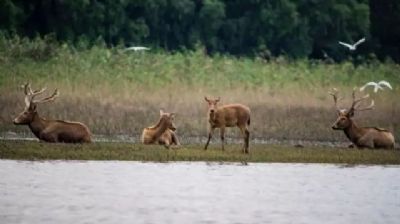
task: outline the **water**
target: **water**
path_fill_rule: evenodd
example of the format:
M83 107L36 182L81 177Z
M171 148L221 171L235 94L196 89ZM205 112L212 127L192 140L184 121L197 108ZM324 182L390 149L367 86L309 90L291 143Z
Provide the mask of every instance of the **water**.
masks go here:
M400 166L367 166L347 167L335 165L306 164L254 164L244 165L238 164L198 163L153 163L104 161L49 161L39 162L0 160L0 223L247 223L400 223Z

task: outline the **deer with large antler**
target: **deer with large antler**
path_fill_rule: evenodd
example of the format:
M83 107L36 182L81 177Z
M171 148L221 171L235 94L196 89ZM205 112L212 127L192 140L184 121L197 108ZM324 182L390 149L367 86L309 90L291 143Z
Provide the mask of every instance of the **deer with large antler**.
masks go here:
M59 120L48 120L40 117L37 111L37 105L39 104L53 101L59 94L58 90L56 89L53 94L48 97L41 99L37 100L34 98L43 93L47 88L43 88L39 90L33 91L32 90L29 83L28 84L23 85L25 96L25 107L24 111L13 120L13 123L17 125L28 125L34 135L42 141L49 142L81 143L87 143L91 142L91 134L87 126L81 123L77 122L70 122Z
M390 131L383 129L375 127L358 127L352 119L356 111L362 111L369 110L373 109L374 105L374 101L372 99L370 105L361 109L360 103L365 100L369 98L368 94L360 98L356 99L355 90L353 90L352 97L352 104L349 110L343 109L339 109L337 104L340 99L338 97L338 90L334 88L330 93L333 97L335 106L338 114L338 118L332 126L333 130L343 130L348 139L359 148L379 148L394 149L395 143L394 136Z

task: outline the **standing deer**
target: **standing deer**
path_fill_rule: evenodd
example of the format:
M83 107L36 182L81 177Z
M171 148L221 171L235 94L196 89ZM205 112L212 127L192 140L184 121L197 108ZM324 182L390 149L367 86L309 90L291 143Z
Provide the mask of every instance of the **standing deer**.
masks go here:
M220 128L220 135L222 143L222 150L224 150L224 136L226 127L233 127L237 126L239 128L244 139L243 153L249 153L249 140L250 134L249 130L250 120L250 110L247 106L240 104L234 104L224 105L220 107L216 106L220 100L220 96L216 99L212 100L205 97L205 100L208 104L208 111L207 116L209 124L208 139L204 149L206 150L212 137L213 132L215 128Z
M91 134L87 126L81 123L77 122L70 122L59 120L48 120L40 117L37 111L37 104L44 103L53 101L59 94L57 88L52 95L48 97L39 100L35 100L35 97L44 92L46 88L42 88L41 90L32 91L29 82L28 84L23 85L25 96L25 107L24 111L13 120L14 125L28 125L30 129L37 138L42 141L49 142L81 143L87 143L91 142Z
M355 90L353 90L352 97L353 101L351 106L349 110L339 109L337 105L338 99L338 91L335 89L330 93L333 97L335 106L338 114L338 117L332 127L335 130L343 130L348 139L359 148L379 148L394 149L395 143L394 137L392 133L387 130L375 127L358 127L352 119L354 115L355 111L362 111L369 110L373 109L374 105L374 101L372 100L370 105L364 108L360 108L359 104L360 102L369 98L368 94L363 97L356 99Z
M175 114L173 113L166 113L162 110L160 110L160 118L156 125L150 127L144 128L142 134L141 138L141 142L144 144L157 144L164 145L168 150L172 144L178 146L180 145L179 141L175 132L176 128L173 122Z

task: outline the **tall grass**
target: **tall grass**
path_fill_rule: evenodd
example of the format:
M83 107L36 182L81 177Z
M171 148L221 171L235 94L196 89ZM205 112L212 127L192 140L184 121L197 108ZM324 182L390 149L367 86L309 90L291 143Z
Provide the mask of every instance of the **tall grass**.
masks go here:
M398 130L400 105L397 98L400 92L400 65L389 62L383 63L372 61L356 66L349 62L330 64L319 61L303 60L291 61L284 58L278 58L268 61L258 58L239 58L223 55L207 56L201 48L195 51L168 53L157 49L146 52L136 52L126 51L120 46L107 48L101 43L90 46L83 43L72 46L67 43L58 43L50 38L39 38L32 40L17 37L11 38L0 37L0 131L29 132L28 128L17 127L11 124L11 118L23 110L23 94L19 86L29 80L35 89L46 85L49 89L58 88L62 95L52 104L40 105L39 112L46 117L80 121L86 123L95 134L105 134L110 135L123 134L138 136L143 128L156 122L159 108L178 113L177 119L178 133L185 136L205 136L207 123L204 96L221 96L223 103L239 102L249 105L252 110L252 136L260 138L297 139L337 141L345 141L343 133L331 131L330 126L335 119L331 98L326 92L333 87L338 87L349 100L351 89L372 80L386 80L392 83L394 90L370 94L376 99L376 110L356 115L360 124L370 126L374 125L388 128L395 132L396 137L400 137L400 130ZM231 131L230 136L236 136L239 132Z

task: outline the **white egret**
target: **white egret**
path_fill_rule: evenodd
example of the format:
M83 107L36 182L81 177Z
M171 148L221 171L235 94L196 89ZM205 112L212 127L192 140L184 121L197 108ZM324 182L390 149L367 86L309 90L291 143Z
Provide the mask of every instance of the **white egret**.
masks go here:
M392 87L389 82L388 82L384 80L381 81L377 83L378 82L369 82L365 84L365 85L360 88L360 91L364 91L368 86L372 86L374 87L374 91L375 93L379 91L377 90L381 90L385 89L382 87L386 87L392 90Z
M150 48L141 46L131 46L133 47L129 47L124 50L127 51L132 51L130 50L137 51L141 51L150 50Z
M339 41L339 45L340 44L348 48L349 48L350 51L352 51L356 50L357 46L362 43L366 40L365 37L359 40L355 43L354 44L350 44L343 42Z

